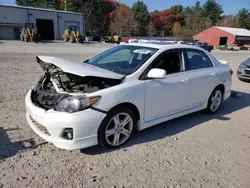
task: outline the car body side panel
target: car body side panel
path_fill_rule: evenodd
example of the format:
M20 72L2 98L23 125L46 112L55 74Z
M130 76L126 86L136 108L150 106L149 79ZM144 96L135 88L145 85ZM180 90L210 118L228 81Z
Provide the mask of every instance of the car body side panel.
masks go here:
M217 86L221 84L224 85L225 89L224 94L225 95L229 93L231 93L232 83L232 77L230 73L230 67L228 66L221 66L223 67L218 67L217 72L216 80L216 84L215 85ZM225 97L224 98L225 100Z
M189 95L190 84L188 74L187 72L174 73L176 74L167 75L165 79L154 79L145 81L146 86L145 95L145 122L165 116L171 114L175 113L187 108L187 103Z
M209 53L206 52L207 54L213 62L216 68L216 74L215 87L221 84L224 85L225 89L224 95L224 99L225 99L225 95L230 96L231 92L232 84L232 77L230 73L230 62L223 60L219 60L214 57L214 56ZM227 96L226 98L228 98Z
M122 103L131 103L136 106L139 111L141 120L142 119L144 119L144 101L145 85L144 81L137 80L133 81L126 81L126 77L125 80L122 84L93 93L92 93L87 96L101 96L101 99L94 106L94 107L108 112L110 110L114 107ZM106 99L110 99L111 100L108 100ZM105 100L101 100L104 99L105 99Z
M212 68L197 69L197 70L188 71L190 74L190 93L188 101L188 107L193 107L201 105L203 103L208 100L209 97L215 87L216 83L216 68L214 67L210 67Z
M153 126L161 123L167 121L180 117L181 117L188 114L202 110L206 109L207 105L207 102L204 102L204 103L196 107L187 109L171 114L170 114L166 116L155 119L151 121L145 122L140 122L139 129L140 130L142 130Z

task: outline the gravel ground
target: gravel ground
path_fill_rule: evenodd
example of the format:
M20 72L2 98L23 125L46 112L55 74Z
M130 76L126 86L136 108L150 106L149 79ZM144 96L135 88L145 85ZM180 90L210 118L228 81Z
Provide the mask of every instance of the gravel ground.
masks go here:
M45 142L34 133L28 125L25 119L24 97L29 88L33 85L42 73L41 69L35 62L35 55L52 55L80 61L90 57L113 45L101 44L66 44L59 42L35 44L16 41L0 41L0 69L1 73L0 80L0 187L15 187L19 188L26 187L38 188L43 187L69 188L84 187L166 187L185 187L201 187L250 188L250 115L250 94L250 83L240 82L234 73L233 79L233 88L238 94L230 98L216 115L208 115L203 112L196 113L161 124L138 133L124 146L116 150L105 150L98 146L83 150L68 151L55 148L54 146ZM229 61L235 73L240 62L250 56L250 52L230 52L212 51L215 56Z

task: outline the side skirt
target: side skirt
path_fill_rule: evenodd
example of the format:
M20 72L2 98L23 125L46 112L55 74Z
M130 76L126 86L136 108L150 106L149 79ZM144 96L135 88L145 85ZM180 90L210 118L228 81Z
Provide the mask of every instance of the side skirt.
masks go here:
M170 120L183 116L189 114L206 109L207 107L207 101L202 104L196 107L191 108L180 112L163 117L155 119L150 121L144 122L144 120L140 120L138 123L138 130L140 131L142 130L153 126Z

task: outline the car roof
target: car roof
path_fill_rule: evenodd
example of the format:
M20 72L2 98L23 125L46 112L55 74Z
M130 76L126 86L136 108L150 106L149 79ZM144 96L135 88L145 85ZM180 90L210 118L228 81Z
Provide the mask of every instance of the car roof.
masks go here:
M134 43L128 43L123 45L127 45L136 46L147 47L159 49L165 50L172 49L181 48L196 49L204 51L203 50L203 49L199 47L193 46L186 44L182 44L170 42L146 42L142 43L138 42L138 43L136 42Z

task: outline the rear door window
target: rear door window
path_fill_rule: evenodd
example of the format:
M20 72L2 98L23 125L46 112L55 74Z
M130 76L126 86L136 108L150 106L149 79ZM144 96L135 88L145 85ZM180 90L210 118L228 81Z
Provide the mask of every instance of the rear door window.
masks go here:
M206 68L213 67L213 65L211 61L205 53L201 51L197 50L186 50L186 70L193 70Z

